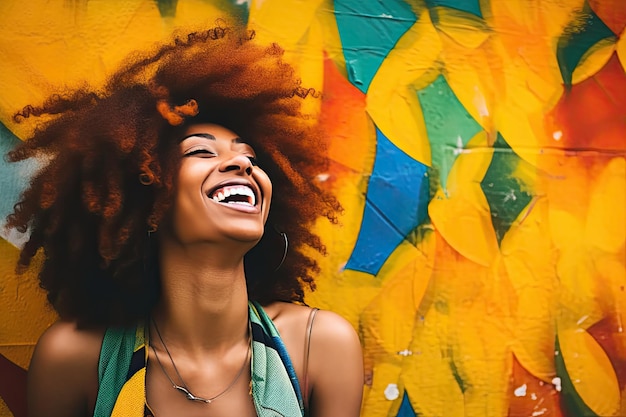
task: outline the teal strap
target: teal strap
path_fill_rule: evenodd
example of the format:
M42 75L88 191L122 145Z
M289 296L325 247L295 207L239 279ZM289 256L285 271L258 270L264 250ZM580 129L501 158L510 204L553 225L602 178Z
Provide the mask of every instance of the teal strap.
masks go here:
M253 332L252 367L252 393L258 417L265 417L286 416L290 417L303 416L304 410L300 387L291 360L276 328L259 303L251 302L249 306Z
M129 368L135 345L136 328L109 328L105 333L101 350L98 368L99 378L99 388L94 413L94 417L109 417L112 412L119 393L126 381Z

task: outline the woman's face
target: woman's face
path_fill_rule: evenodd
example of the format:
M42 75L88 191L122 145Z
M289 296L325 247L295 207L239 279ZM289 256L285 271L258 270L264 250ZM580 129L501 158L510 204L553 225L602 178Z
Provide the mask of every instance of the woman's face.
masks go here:
M207 242L241 241L254 244L262 237L265 223L268 215L272 193L272 185L267 175L255 162L255 153L251 146L245 143L245 138L239 138L237 134L221 126L214 124L196 124L188 127L184 133L179 145L181 159L180 168L175 182L176 191L171 215L173 236L184 244Z

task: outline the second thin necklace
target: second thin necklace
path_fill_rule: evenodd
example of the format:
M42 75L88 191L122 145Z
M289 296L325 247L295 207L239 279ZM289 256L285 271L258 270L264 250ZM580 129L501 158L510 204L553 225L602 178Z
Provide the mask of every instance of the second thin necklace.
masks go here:
M155 321L151 320L160 341L167 354L177 376L181 383L181 386L174 382L165 369L161 362L156 350L150 342L150 344L158 363L162 371L172 385L173 388L184 395L188 400L198 402L209 404L228 392L236 383L244 371L249 361L251 346L252 329L250 320L248 320L248 344L246 355L242 366L233 380L225 389L216 395L210 398L205 398L194 395L190 390L181 375L177 368L169 350L162 337Z

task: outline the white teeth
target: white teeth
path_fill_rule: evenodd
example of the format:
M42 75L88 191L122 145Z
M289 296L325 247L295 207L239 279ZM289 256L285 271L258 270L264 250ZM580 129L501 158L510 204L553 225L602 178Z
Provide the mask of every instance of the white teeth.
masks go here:
M227 204L240 204L253 206L256 205L256 198L254 193L252 189L247 186L238 185L236 186L227 186L223 188L216 194L211 198L216 202L220 203L230 196L239 195L248 197L248 201L228 201Z

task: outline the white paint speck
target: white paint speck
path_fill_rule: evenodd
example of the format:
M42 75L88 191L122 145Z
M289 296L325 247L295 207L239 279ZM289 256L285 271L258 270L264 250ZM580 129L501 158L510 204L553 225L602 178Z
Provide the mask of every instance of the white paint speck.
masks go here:
M577 322L578 325L580 325L585 321L586 321L589 316L587 315L585 315L581 317Z
M388 384L384 392L385 398L390 401L396 400L399 396L399 390L397 384Z
M531 415L534 417L539 416L545 414L548 410L546 408L542 408L541 410L534 411Z
M538 397L537 396L535 393L531 393L531 399L533 400L537 400Z
M453 151L454 155L458 155L464 152L464 149L463 140L461 136L457 136L456 146Z
M316 177L317 180L321 182L324 182L328 180L330 176L330 174L326 173L321 173L323 174L318 174Z
M552 384L554 385L557 392L561 392L561 379L560 377L556 377L551 380Z
M515 194L514 190L509 190L505 195L503 201L505 203L511 200L515 202L517 198Z
M553 139L557 141L558 141L562 138L563 134L563 132L561 131L556 131L554 132L553 133Z
M517 397L522 397L526 396L527 389L527 385L525 384L522 385L514 390L514 395Z

